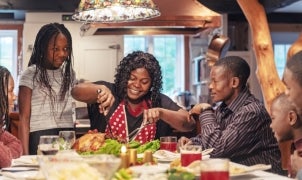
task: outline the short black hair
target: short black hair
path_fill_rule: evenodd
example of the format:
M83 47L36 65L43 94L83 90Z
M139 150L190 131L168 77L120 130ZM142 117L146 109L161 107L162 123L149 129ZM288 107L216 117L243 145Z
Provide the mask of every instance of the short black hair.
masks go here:
M299 85L302 86L302 51L299 51L299 52L295 54L287 61L286 66L287 69L292 72L293 76Z
M214 65L215 66L221 66L223 67L233 75L233 77L238 77L239 79L239 85L241 88L242 89L246 87L247 81L250 75L250 68L248 63L242 58L238 56L227 56L218 60Z
M290 102L286 94L284 92L280 94L275 97L272 102L271 105L276 104L278 105L276 106L281 106L282 109L287 111L292 110L295 112L296 112L295 106Z

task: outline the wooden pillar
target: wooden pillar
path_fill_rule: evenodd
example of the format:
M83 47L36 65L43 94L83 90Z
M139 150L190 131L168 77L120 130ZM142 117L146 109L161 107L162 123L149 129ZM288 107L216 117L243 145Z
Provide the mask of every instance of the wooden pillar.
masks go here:
M256 74L260 84L265 101L266 109L270 112L271 103L274 98L285 90L285 86L280 79L277 72L275 63L271 37L266 15L264 7L256 0L237 0L237 1L243 12L250 26L252 35L252 40L254 52L256 56L257 67ZM289 161L290 153L290 147L291 141L287 141L289 142L279 143L281 154L282 168L287 169Z

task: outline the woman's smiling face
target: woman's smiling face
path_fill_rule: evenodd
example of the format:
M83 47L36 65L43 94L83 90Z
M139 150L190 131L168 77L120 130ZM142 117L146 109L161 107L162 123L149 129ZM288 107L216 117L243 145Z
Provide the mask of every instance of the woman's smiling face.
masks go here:
M142 97L148 93L150 89L151 83L152 81L150 76L148 72L145 68L138 68L132 71L131 72L130 77L128 81L127 90L127 95L130 100L136 100Z

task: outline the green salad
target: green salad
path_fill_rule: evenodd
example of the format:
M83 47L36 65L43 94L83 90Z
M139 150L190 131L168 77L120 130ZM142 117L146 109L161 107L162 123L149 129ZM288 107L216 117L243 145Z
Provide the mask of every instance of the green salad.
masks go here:
M105 142L105 144L97 150L95 151L90 151L79 153L82 155L102 154L108 154L119 155L121 152L121 146L126 144L123 144L116 140L110 139L106 139ZM141 145L140 143L136 141L132 141L127 144L126 145L129 148L133 148L137 149L137 153L139 154L142 153L147 150L151 150L153 152L157 151L159 149L160 145L160 144L159 140L154 140Z

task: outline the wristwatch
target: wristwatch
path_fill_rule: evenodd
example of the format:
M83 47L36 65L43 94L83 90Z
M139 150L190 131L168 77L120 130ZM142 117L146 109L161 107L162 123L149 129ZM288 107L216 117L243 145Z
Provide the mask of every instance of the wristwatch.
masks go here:
M209 110L213 111L213 108L210 106L204 106L203 108L202 106L200 113L201 113L205 111Z

